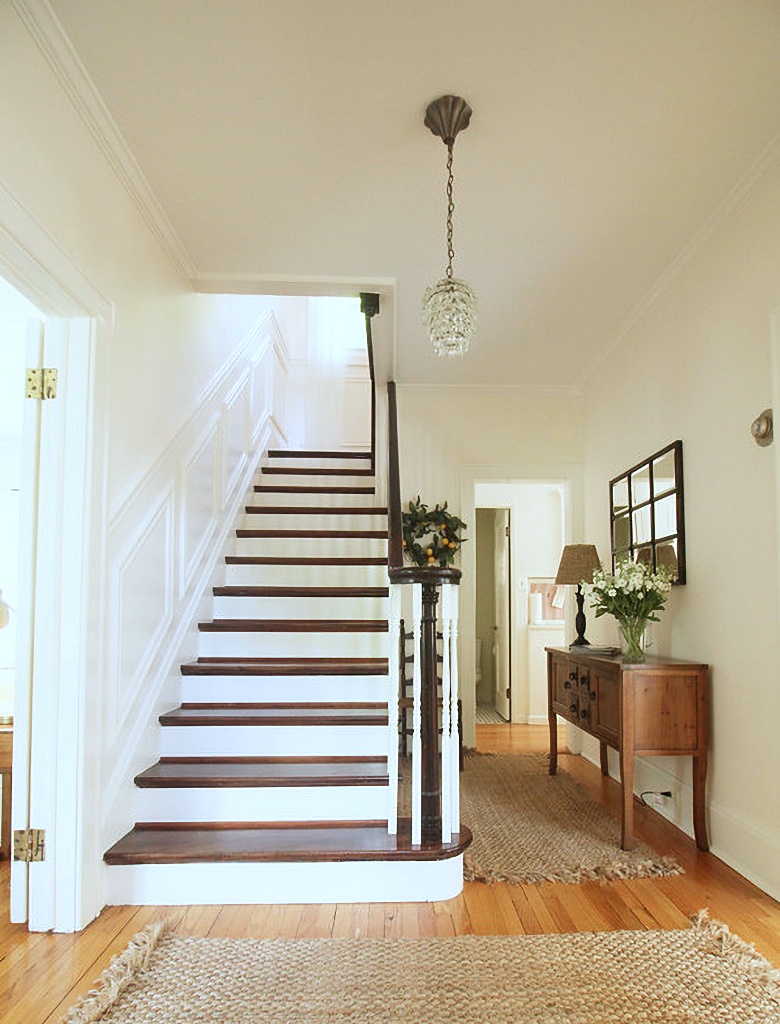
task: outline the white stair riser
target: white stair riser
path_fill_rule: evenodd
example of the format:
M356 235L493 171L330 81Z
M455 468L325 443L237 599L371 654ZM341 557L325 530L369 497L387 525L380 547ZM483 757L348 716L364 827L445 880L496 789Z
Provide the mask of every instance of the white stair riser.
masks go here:
M459 895L463 886L463 859L461 855L438 861L365 861L306 863L269 863L235 862L204 864L114 865L106 869L106 902L110 905L213 905L444 901Z
M243 658L266 657L354 657L382 658L388 655L388 633L282 633L200 632L199 637L199 657L234 657Z
M354 474L336 475L312 473L293 473L289 472L275 473L261 472L255 483L265 486L326 487L332 487L341 489L355 487L370 487L375 488L377 482L373 476Z
M240 556L278 557L387 557L387 541L386 537L376 538L349 536L342 537L238 537L236 541L236 554Z
M138 821L195 822L247 822L363 820L387 820L388 806L388 788L384 786L323 786L319 787L190 788L138 789Z
M240 703L351 702L377 702L386 701L388 696L388 681L386 676L315 676L311 677L217 676L184 676L182 690L182 701L192 703Z
M252 492L244 504L262 504L268 506L291 506L314 507L319 506L348 507L365 507L378 503L376 495L372 493L326 493ZM263 486L276 486L267 476L263 482ZM289 486L286 482L283 486Z
M311 586L384 586L388 586L388 571L385 565L271 565L234 564L226 566L225 581L227 585L256 586L284 586L288 587Z
M319 756L386 755L387 726L269 726L186 726L164 727L161 731L161 743L160 756Z
M279 468L304 468L309 469L320 468L329 469L343 468L353 470L370 468L370 458L314 458L274 457L263 460L262 468L270 467Z
M305 511L302 506L302 511L298 513L245 513L242 518L240 529L275 529L286 530L293 529L330 530L350 530L354 531L367 530L387 530L387 517L384 513L352 515L345 513L313 513Z
M214 599L213 610L214 618L248 619L311 619L315 620L350 619L387 619L389 602L386 598L351 597L277 597L219 596Z

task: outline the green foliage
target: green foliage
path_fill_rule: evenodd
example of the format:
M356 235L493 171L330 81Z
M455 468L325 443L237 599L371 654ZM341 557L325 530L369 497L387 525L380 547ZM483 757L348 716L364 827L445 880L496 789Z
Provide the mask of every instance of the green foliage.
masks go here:
M403 527L403 543L406 557L418 566L438 565L444 569L453 563L456 553L464 541L460 532L466 529L466 524L448 511L448 503L438 504L432 510L422 503L419 494L415 501L409 501L408 510L404 510L402 515Z

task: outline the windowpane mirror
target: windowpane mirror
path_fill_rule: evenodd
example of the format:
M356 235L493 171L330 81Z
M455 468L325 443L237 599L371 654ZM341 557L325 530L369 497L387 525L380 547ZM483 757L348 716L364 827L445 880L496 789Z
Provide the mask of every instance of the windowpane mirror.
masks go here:
M612 559L613 571L619 559L628 559L650 565L653 569L664 566L672 570L674 583L682 584L686 583L683 498L682 441L675 441L610 481L610 492Z

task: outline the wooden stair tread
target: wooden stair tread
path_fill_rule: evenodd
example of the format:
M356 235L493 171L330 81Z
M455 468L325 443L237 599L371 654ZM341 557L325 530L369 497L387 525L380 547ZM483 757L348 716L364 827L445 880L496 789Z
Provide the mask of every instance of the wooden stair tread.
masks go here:
M304 823L302 827L212 827L196 824L183 828L146 827L140 823L106 852L103 859L109 864L165 864L240 861L267 862L362 861L371 860L438 860L459 855L471 842L471 832L464 826L451 843L428 842L416 847L412 846L410 821L401 818L396 836L388 835L385 823L354 824L348 823Z
M330 565L351 566L388 565L387 557L378 556L374 557L348 556L343 557L327 556L234 556L225 557L226 564L233 565L298 565L319 566Z
M236 536L240 538L249 538L304 539L308 538L319 539L387 539L387 530L361 530L295 529L261 529L241 528L236 530Z
M319 620L285 619L229 619L225 618L199 623L198 627L201 632L289 632L344 633L348 632L365 633L388 632L388 620L351 620L325 619Z
M319 476L349 476L374 477L374 471L369 468L341 468L295 467L263 466L261 470L262 474L282 475L287 474L298 476L314 475Z
M320 597L335 598L352 598L359 597L384 598L389 596L389 587L320 587L316 586L306 587L261 586L243 585L227 585L214 587L213 592L214 596L233 597L267 597L278 598L297 597L316 598Z
M286 675L387 675L388 661L383 658L243 658L220 657L216 658L200 658L195 662L181 664L181 674L186 675L256 675L263 676Z
M355 452L324 451L304 450L276 450L269 450L267 454L269 458L312 458L321 459L325 458L344 459L371 459L371 453Z
M292 727L307 726L365 726L388 725L388 716L384 705L339 706L327 705L234 705L204 704L200 705L185 705L159 716L159 723L164 726L221 726L250 727L267 725Z
M229 761L218 759L163 759L135 777L135 784L141 788L250 787L307 787L388 785L386 762L331 762L315 763L277 760L267 763L260 759L245 758Z
M361 486L357 485L340 487L336 486L318 485L264 485L254 485L254 491L260 493L295 494L375 494L375 486Z
M354 516L387 516L387 507L364 506L351 508L347 506L315 506L303 505L299 506L247 505L244 513L251 515L331 515Z

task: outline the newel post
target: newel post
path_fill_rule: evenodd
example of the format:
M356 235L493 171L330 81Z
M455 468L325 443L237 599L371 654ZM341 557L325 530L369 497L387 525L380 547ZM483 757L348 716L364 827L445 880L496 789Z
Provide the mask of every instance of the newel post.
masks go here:
M422 681L421 708L421 737L422 745L421 784L421 824L423 840L438 840L441 836L441 780L439 750L438 695L438 672L436 634L436 606L439 598L437 582L424 582L422 586L421 649Z

